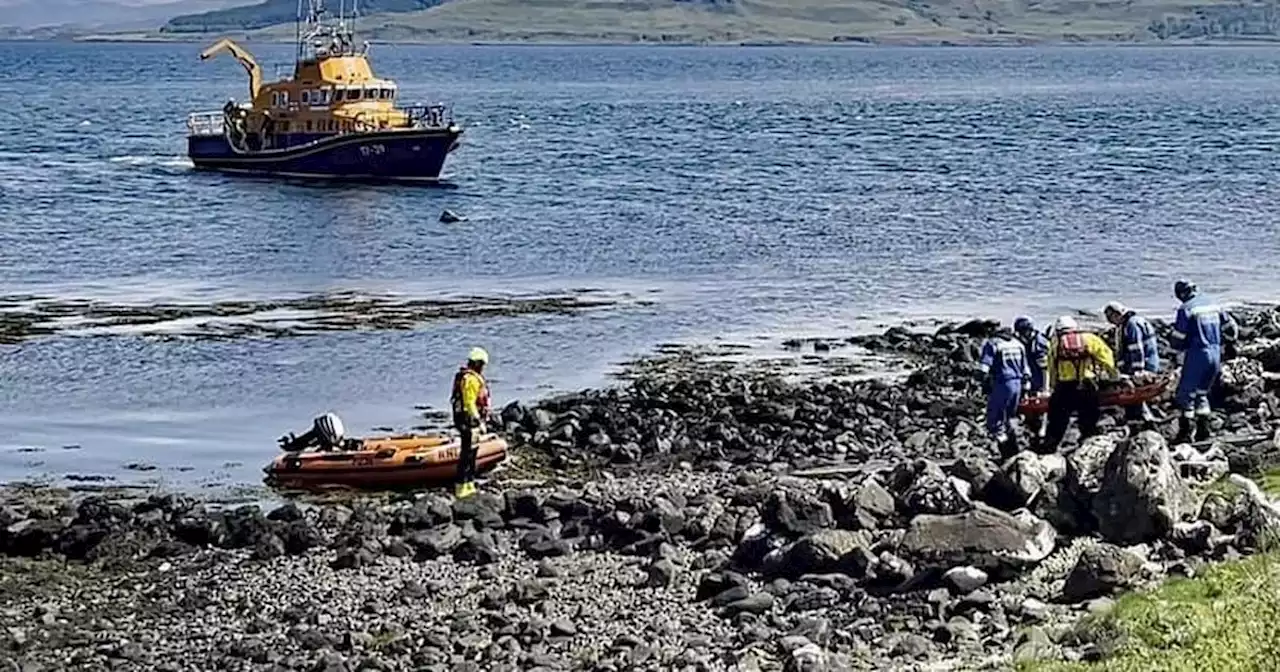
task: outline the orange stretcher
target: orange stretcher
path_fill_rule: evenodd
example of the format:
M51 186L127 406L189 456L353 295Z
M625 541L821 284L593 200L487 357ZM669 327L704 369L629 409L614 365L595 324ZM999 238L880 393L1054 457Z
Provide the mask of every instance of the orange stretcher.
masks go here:
M1131 387L1111 387L1100 392L1100 406L1105 407L1123 407L1150 401L1158 397L1166 390L1172 379L1168 376L1162 376L1151 381ZM1049 404L1049 395L1042 395L1023 398L1019 405L1019 413L1026 415L1041 415L1047 413Z

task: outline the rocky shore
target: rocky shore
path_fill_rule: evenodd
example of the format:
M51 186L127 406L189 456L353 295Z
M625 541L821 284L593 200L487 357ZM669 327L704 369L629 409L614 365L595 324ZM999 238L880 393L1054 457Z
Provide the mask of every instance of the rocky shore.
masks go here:
M132 501L10 489L0 510L0 657L19 670L687 670L1006 669L1019 660L1090 660L1108 656L1116 642L1074 627L1082 615L1106 610L1113 595L1175 575L1195 575L1205 564L1255 552L1280 531L1280 513L1250 478L1279 463L1280 312L1258 308L1236 314L1246 327L1216 394L1216 440L1204 445L1168 446L1173 427L1132 435L1112 410L1103 422L1106 434L1080 443L1070 434L1059 455L1020 454L1002 464L981 430L982 399L973 373L980 341L995 325L977 321L925 333L896 328L880 335L793 345L825 353L835 349L899 359L911 370L903 380L789 380L777 372L680 356L637 365L622 386L504 408L499 422L514 443L526 483L495 473L478 497L459 502L432 492L304 506L216 508L173 493Z

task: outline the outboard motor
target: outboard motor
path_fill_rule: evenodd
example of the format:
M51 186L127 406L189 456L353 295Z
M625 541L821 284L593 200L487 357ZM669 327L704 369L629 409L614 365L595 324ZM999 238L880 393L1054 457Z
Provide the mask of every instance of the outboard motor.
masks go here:
M278 440L280 447L287 452L295 452L313 448L324 451L351 449L356 441L352 440L344 440L345 428L340 418L335 413L327 413L316 418L311 429L299 436L292 433Z

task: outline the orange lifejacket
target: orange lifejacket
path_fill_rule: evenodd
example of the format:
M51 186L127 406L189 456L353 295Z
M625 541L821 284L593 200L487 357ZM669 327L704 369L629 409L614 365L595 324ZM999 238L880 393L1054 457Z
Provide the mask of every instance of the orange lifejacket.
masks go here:
M481 418L487 417L490 404L490 397L487 383L482 374L466 366L462 366L456 374L453 383L451 395L452 412L456 415L467 415L463 398L464 383L468 375L474 376L480 381L480 389L476 404Z
M1057 355L1060 359L1078 362L1087 360L1091 358L1088 348L1083 335L1078 332L1070 332L1060 336L1057 349Z

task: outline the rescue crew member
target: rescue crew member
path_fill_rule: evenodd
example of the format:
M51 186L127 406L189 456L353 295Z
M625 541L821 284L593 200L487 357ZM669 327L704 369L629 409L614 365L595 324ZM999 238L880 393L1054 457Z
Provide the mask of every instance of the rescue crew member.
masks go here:
M1175 403L1181 411L1178 433L1174 443L1184 443L1192 440L1192 420L1196 421L1194 439L1198 441L1209 439L1210 408L1208 393L1220 374L1222 360L1221 351L1224 339L1235 340L1238 335L1238 326L1232 317L1207 297L1199 295L1196 285L1186 280L1178 280L1174 286L1174 294L1182 303L1176 313L1174 327L1170 337L1171 347L1184 354L1181 374L1175 395Z
M1035 396L1043 394L1046 390L1049 342L1048 337L1037 329L1032 319L1026 316L1019 316L1014 323L1014 331L1023 346L1029 361L1030 371L1028 394ZM1027 423L1028 428L1036 437L1043 438L1045 431L1044 417L1037 415L1029 416Z
M488 354L484 349L477 347L470 351L467 363L459 369L454 378L451 399L454 426L460 434L461 442L455 485L455 497L466 498L475 494L476 488L474 483L476 456L475 439L484 431L485 421L489 415L489 393L487 383L483 376L483 370L488 362Z
M1017 453L1019 449L1014 423L1023 390L1030 385L1031 372L1028 365L1026 353L1022 343L1015 338L1012 329L1003 326L997 331L995 336L984 343L979 363L984 391L988 394L986 417L986 427L989 434L995 441L1002 457L1008 458Z
M1117 366L1120 374L1136 385L1150 382L1150 378L1161 371L1156 331L1149 321L1140 316L1119 301L1111 301L1103 310L1108 321L1117 327L1115 351L1118 357ZM1126 421L1141 422L1144 429L1154 429L1154 415L1145 401L1125 407Z
M1096 434L1101 412L1098 388L1099 379L1103 373L1114 377L1117 373L1111 348L1096 334L1080 331L1074 318L1062 315L1055 323L1049 354L1049 385L1052 391L1049 402L1046 438L1040 449L1046 452L1054 452L1065 434L1073 414L1078 416L1082 441Z

